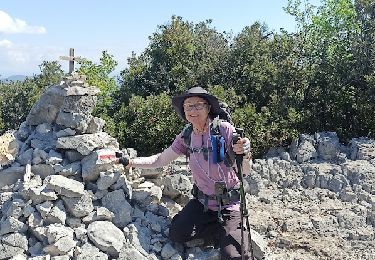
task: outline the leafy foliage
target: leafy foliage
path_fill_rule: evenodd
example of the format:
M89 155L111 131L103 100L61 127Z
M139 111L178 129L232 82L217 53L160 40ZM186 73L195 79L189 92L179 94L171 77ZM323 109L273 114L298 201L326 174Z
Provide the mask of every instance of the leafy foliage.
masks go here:
M229 52L228 40L228 36L220 33L210 27L211 21L209 20L195 25L191 22L183 21L181 17L173 16L171 22L164 25L158 26L157 31L153 35L149 37L150 41L149 45L140 56L133 55L128 59L129 67L121 72L120 83L121 94L120 97L126 104L132 94L142 96L155 95L165 92L169 94L180 92L197 83L205 85L219 83L218 74L222 73L222 64L226 59Z
M137 147L137 150L143 154L148 155L159 152L169 144L170 145L178 131L183 125L182 121L173 110L171 104L171 99L165 92L157 96L149 96L145 98L138 96L133 96L130 100L127 106L123 105L115 117L115 121L118 122L117 127L118 132L117 137L120 143L124 147Z
M311 23L305 27L302 35L298 37L303 37L303 41L302 50L304 54L305 66L308 72L306 79L304 114L306 115L305 125L304 129L308 129L312 131L330 130L335 131L342 137L346 139L358 134L362 135L366 133L361 130L363 123L371 118L363 118L360 111L358 109L361 103L359 97L363 94L363 89L367 84L364 79L364 71L358 70L361 66L357 67L363 60L363 56L359 55L362 43L359 41L364 29L358 21L358 14L352 1L348 0L324 0L322 6L318 8L316 14L311 15Z

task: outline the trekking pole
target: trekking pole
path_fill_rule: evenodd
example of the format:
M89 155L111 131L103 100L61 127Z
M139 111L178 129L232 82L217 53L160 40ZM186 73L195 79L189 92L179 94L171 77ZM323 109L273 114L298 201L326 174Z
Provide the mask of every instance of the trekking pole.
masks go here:
M243 221L244 215L246 218L246 226L248 230L248 242L249 250L251 255L251 259L254 260L254 254L252 244L251 233L249 221L248 216L249 215L246 206L246 199L243 182L243 177L242 168L243 158L244 154L236 154L237 175L240 181L240 204L241 226L241 256L242 260L246 259L245 258L244 251L244 225ZM243 137L243 129L239 128L236 128L236 133L233 134L233 144L237 143L238 140Z

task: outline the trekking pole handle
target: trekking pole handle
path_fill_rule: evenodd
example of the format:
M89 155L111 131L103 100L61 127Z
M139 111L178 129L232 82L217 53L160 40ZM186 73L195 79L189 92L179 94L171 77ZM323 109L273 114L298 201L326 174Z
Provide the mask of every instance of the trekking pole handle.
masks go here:
M245 154L235 154L235 159L237 167L237 176L238 176L241 181L242 179L242 166L243 158ZM239 139L243 137L243 129L241 128L236 128L236 130L233 134L232 141L233 144L236 144Z
M239 139L244 137L244 130L241 128L237 128L236 128L234 133L233 131L233 135L232 142L234 144L236 144ZM236 156L244 156L244 154L236 154Z
M124 156L122 152L116 152L115 155L118 160L118 162L124 166L125 167L129 165L130 161L129 157L128 156Z

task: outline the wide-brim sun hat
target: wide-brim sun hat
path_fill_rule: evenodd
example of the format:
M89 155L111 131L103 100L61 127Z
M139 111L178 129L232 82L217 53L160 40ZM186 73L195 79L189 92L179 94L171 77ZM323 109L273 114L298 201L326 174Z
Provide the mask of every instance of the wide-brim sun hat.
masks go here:
M174 108L179 115L182 119L186 120L185 114L183 106L184 100L190 97L200 97L206 100L211 107L210 110L210 115L213 119L216 115L218 115L223 111L220 107L219 100L214 96L208 93L209 92L201 87L197 86L198 87L193 87L188 90L182 94L180 95L174 96L172 99L172 104Z

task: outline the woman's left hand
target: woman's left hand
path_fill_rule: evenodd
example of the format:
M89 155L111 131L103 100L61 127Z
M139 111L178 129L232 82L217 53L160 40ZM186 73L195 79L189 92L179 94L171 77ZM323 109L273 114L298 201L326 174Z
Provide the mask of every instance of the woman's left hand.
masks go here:
M233 146L233 150L235 154L241 154L248 155L250 153L251 149L250 145L250 141L249 139L245 137L246 138L240 138Z

